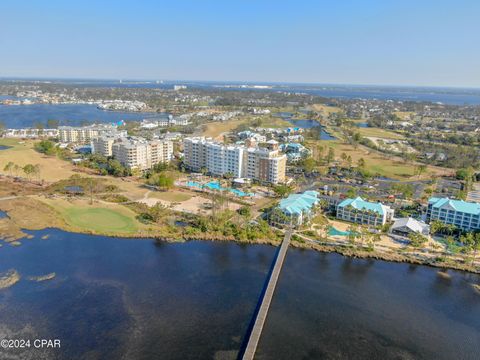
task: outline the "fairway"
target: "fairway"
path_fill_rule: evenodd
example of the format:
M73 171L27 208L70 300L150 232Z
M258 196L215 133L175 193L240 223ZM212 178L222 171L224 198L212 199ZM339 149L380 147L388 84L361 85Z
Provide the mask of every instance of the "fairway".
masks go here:
M385 130L380 128L372 128L369 127L365 128L361 128L355 129L355 131L360 133L362 136L367 137L374 137L390 139L404 139L404 136L401 135L392 131Z
M19 166L22 167L28 164L38 164L40 167L40 179L50 182L56 181L67 178L75 173L73 170L73 165L67 161L61 160L55 156L47 156L39 153L33 149L35 141L27 140L23 141L18 139L0 139L0 145L11 147L4 150L0 150L0 173L7 174L9 173L4 170L5 165L10 161ZM19 176L26 176L20 169L19 171L13 172L12 175Z
M64 215L66 221L72 225L86 230L90 230L102 232L116 232L129 233L134 232L138 229L132 218L130 218L116 211L105 208L70 208L65 210Z
M397 179L408 179L414 175L414 164L404 162L398 157L393 156L389 157L384 156L380 153L374 151L362 146L356 148L352 145L343 143L339 141L330 141L326 142L326 147L332 147L335 151L335 158L340 161L341 152L351 156L354 166L361 157L365 160L367 170L376 175ZM442 174L442 169L429 166L427 172L424 176L429 177L435 174Z

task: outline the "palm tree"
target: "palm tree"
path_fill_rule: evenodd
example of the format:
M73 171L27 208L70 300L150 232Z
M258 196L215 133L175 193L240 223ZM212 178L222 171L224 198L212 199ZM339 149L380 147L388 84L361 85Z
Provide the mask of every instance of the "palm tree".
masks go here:
M37 164L33 166L33 170L32 174L37 177L37 180L40 180L40 166L41 165Z
M19 172L22 168L17 164L15 164L13 168L14 171L16 176L18 176Z
M9 161L5 166L3 170L7 172L9 172L10 176L12 176L12 172L14 168L15 164L11 161Z
M447 236L445 240L446 240L444 255L443 261L445 261L449 251L453 249L453 245L455 244L455 239L452 237L454 236Z

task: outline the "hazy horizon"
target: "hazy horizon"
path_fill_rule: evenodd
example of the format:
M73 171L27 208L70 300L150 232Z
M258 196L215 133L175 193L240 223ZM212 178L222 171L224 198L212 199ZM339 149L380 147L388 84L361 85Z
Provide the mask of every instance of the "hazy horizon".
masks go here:
M173 2L144 0L140 2L106 0L100 3L88 0L77 3L50 0L41 3L33 1L0 4L0 43L3 51L0 60L0 76L25 78L132 79L184 81L213 81L390 86L480 88L480 47L475 46L480 29L476 16L480 11L480 3L472 0L444 1L425 0L420 3L413 0L393 3L376 0L368 0L360 3L350 0L339 2L257 1L249 0L228 2L212 0L200 2L192 0Z
M244 84L249 85L271 85L275 86L288 85L311 86L352 87L392 88L428 89L475 90L480 90L480 86L476 87L468 86L453 86L431 85L400 84L356 83L330 83L308 82L289 82L267 81L245 80L220 80L198 79L173 79L165 78L161 79L151 78L112 78L100 77L92 78L71 76L66 77L43 76L39 77L31 76L27 77L15 76L0 76L0 81L42 81L46 82L65 81L101 82L103 81L107 82L130 83L139 82L154 83L158 81L161 83L215 83L229 85L240 85Z

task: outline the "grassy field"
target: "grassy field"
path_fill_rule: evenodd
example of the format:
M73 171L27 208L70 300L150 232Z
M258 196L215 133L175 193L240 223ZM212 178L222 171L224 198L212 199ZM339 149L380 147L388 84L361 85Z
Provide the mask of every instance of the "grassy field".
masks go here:
M355 131L360 133L362 136L367 137L374 137L390 139L396 139L400 140L405 138L403 136L397 133L379 128L373 128L367 127L369 128L361 128L355 129Z
M322 104L315 104L310 107L315 111L317 111L322 113L325 115L329 115L329 114L338 112L343 111L338 107L329 106Z
M254 120L250 117L244 117L244 118L221 122L213 122L205 124L204 129L202 135L207 137L218 138L220 140L224 140L219 138L223 134L231 131L243 124L248 124ZM292 124L283 119L271 116L266 117L261 117L261 127L288 127Z
M188 200L192 198L192 195L183 192L175 191L161 192L155 191L150 193L149 197L155 198L171 202L183 202Z
M46 204L29 197L27 198L19 198L8 200L0 201L0 209L9 213L7 217L0 219L0 238L14 240L28 236L21 229L38 230L47 227L62 227L64 223L53 209Z
M398 111L393 113L398 117L403 120L408 121L410 120L412 115L415 115L415 112L406 112Z
M332 147L335 151L335 158L339 160L342 153L350 155L353 161L353 165L356 165L358 160L362 157L365 161L367 170L374 174L395 179L407 179L414 176L414 165L410 163L406 163L396 157L389 158L379 153L369 150L362 146L356 148L352 145L343 143L340 141L321 141L323 146ZM448 170L432 167L428 167L427 172L421 177L429 177L435 174L443 174Z
M239 119L235 120L222 122L213 122L205 124L202 134L203 136L215 138L219 137L223 133L228 132L234 129L240 125L246 123L248 119Z
M22 141L18 139L0 139L0 145L8 146L12 147L1 151L0 149L0 173L5 174L4 167L10 161L22 167L28 164L40 164L40 179L50 182L53 181L57 181L69 177L75 173L73 170L73 165L68 162L61 160L54 156L46 156L37 152L33 149L34 141ZM19 170L18 174L12 173L15 175L24 176L23 172Z

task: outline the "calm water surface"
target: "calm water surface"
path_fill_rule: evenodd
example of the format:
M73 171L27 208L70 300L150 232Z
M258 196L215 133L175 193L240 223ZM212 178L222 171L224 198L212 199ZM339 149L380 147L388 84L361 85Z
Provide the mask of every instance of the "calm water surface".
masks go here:
M335 140L336 138L330 135L318 121L309 119L294 119L293 116L295 114L288 112L279 112L274 115L276 115L291 123L292 127L296 127L306 129L321 127L319 137L320 140Z
M0 353L0 359L10 355L14 359L206 359L235 359L245 335L275 252L274 247L258 245L243 246L232 243L194 242L156 245L152 240L129 240L67 233L53 228L32 233L35 238L22 240L22 246L16 247L5 245L0 248L0 272L15 268L22 276L20 282L7 289L0 290L0 335L31 338L40 337L62 339L62 351ZM282 273L258 350L258 359L477 359L480 349L480 296L469 283L480 283L480 277L451 271L451 279L440 278L434 268L346 258L337 255L290 249ZM28 281L27 276L43 275L56 272L54 280L40 282Z
M167 116L164 114L145 113L137 112L123 112L99 110L95 105L79 104L62 104L58 105L48 104L35 104L31 105L0 105L0 120L4 123L7 128L16 128L31 127L38 123L45 125L49 119L59 120L60 125L68 125L77 126L81 125L86 121L90 123L102 123L117 122L121 120L128 121L140 121L146 118Z

